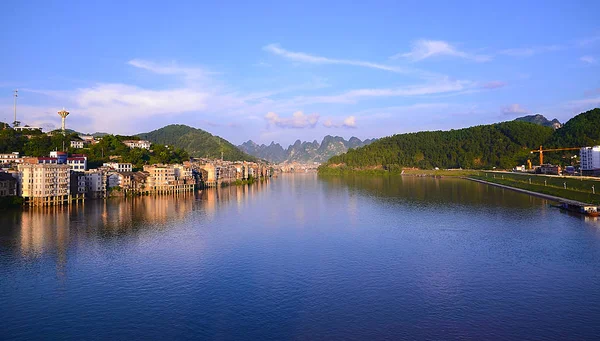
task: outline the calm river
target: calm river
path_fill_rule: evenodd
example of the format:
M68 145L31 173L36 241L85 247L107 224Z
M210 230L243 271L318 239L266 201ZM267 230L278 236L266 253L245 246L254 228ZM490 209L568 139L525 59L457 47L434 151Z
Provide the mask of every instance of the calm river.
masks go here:
M321 340L344 339L466 339L483 340L600 339L600 221L563 213L541 199L464 180L405 177L343 177L321 178L314 174L295 174L250 186L205 190L188 196L95 201L67 208L0 211L0 339L120 339Z

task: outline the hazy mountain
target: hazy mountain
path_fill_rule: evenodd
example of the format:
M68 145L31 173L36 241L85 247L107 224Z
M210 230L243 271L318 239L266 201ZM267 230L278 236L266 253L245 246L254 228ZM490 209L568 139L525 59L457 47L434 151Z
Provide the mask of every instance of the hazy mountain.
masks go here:
M287 153L280 144L272 142L270 145L259 145L250 140L237 147L240 149L250 155L273 162L277 163L285 161Z
M200 129L194 128L184 125L170 125L151 132L138 134L137 136L150 142L155 143L173 146L184 149L193 157L201 157L220 158L223 152L223 159L232 161L239 160L254 161L256 158L245 153L226 140Z
M345 152L349 149L358 148L369 144L375 140L369 139L362 141L354 136L348 140L338 136L331 136L329 135L324 137L321 143L316 140L309 142L307 141L303 142L299 140L285 149L278 143L272 142L268 145L263 144L259 145L250 140L239 146L240 149L249 154L272 162L279 163L284 161L305 163L310 162L325 162L331 157Z
M529 115L521 117L515 119L515 121L520 121L532 123L548 127L553 127L551 128L557 129L562 127L562 124L556 119L551 120L546 119L543 115L539 114L534 114L536 115Z

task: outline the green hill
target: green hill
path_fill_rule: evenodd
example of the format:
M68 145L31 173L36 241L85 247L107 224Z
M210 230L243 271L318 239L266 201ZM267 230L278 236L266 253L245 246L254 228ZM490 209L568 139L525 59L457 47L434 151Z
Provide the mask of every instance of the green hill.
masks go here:
M169 125L162 128L147 133L137 134L140 138L148 140L152 142L181 148L188 152L190 156L199 157L220 158L222 151L224 160L234 161L236 160L255 161L256 158L243 152L226 140L200 129L193 128L185 125Z
M548 147L578 147L600 145L600 108L597 108L580 114L574 117L564 124L564 126L556 131L550 140L546 143Z
M556 129L522 121L511 121L456 130L423 132L395 135L381 139L369 145L332 158L319 169L323 173L332 172L375 169L398 170L403 167L415 167L429 169L436 167L443 168L471 168L475 169L496 167L508 169L521 164L525 164L527 159L535 160L530 151L542 145L546 147L575 147L600 145L600 109L597 108L581 114L568 121L561 129ZM557 153L544 154L550 162L560 163L564 155Z

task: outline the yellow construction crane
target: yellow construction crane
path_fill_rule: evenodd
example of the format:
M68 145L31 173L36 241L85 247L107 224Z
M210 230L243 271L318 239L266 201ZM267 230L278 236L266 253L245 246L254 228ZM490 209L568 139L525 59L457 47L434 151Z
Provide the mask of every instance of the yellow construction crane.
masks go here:
M580 150L580 148L578 147L565 148L549 149L543 149L541 145L539 149L533 150L529 153L539 153L540 165L540 167L543 163L543 153L546 152L562 151L571 150Z

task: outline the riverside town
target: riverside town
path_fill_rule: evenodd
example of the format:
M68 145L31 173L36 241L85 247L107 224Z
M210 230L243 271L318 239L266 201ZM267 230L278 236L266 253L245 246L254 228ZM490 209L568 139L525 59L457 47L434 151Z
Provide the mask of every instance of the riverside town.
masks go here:
M120 155L109 156L111 160L93 168L89 167L88 156L83 153L72 153L54 150L45 156L32 157L15 152L0 154L0 197L7 203L21 203L31 206L65 205L91 199L100 199L117 196L162 195L192 191L197 188L226 186L266 179L272 175L272 168L264 162L236 161L226 161L222 159L198 158L191 158L180 163L167 163L145 164L141 168L135 169L132 163L122 162ZM12 130L28 139L56 136L66 138L65 119L69 113L64 110L58 112L62 119L62 129L43 134L41 128L16 125L12 128L4 123L2 130ZM102 142L103 137L70 134L73 140L67 141L71 149L83 151ZM152 153L153 144L146 140L132 139L114 142L124 146L133 151L137 150Z

